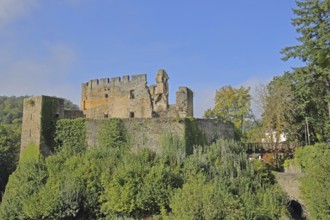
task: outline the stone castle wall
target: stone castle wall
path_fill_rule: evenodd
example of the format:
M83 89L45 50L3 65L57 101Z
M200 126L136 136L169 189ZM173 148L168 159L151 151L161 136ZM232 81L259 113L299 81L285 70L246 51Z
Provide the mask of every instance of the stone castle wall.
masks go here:
M156 84L147 87L147 78L146 74L119 77L91 80L88 82L82 84L81 103L82 110L86 118L94 119L111 118L142 118L165 117L178 117L182 118L186 117L193 116L193 93L189 88L181 87L177 93L177 101L175 105L170 105L168 100L169 92L168 82L169 78L165 70L159 70L156 77Z
M188 122L184 120L176 120L172 118L163 118L141 119L134 118L136 119L122 119L123 124L128 136L130 146L135 149L146 147L158 153L161 153L161 143L162 139L171 136L176 136L185 144L189 127L187 124ZM232 123L224 123L209 119L206 120L202 119L194 119L197 126L205 138L206 144L209 144L220 138L233 139L234 137L234 127ZM87 142L88 146L97 146L99 143L99 133L102 123L107 119L86 119L87 137ZM186 146L191 148L194 146Z
M131 117L144 118L152 118L152 105L148 88L146 87L147 79L145 74L141 75L126 76L122 78L118 77L109 79L92 80L82 85L82 102L81 106L86 118L127 118Z
M137 118L133 119L122 119L123 124L128 136L129 142L132 148L139 148L146 147L158 153L160 153L161 139L165 134L169 134L176 135L183 140L184 136L184 123L176 122L169 118L138 119ZM87 136L87 142L88 146L97 146L99 143L99 133L102 123L106 119L100 120L86 120Z
M48 155L53 149L54 145L54 141L53 137L55 130L56 121L60 119L66 118L71 119L81 117L83 116L82 111L76 110L64 110L64 99L54 97L44 96L36 96L38 97L27 98L24 100L23 111L22 125L21 142L21 146L20 153L30 144L38 145L41 153Z
M147 77L145 74L112 78L106 78L98 80L92 80L82 84L81 103L82 111L76 110L70 111L64 109L64 100L56 97L41 96L25 99L24 103L21 144L21 153L30 144L34 144L39 146L42 153L46 155L52 152L54 144L54 136L56 121L65 118L72 119L80 117L86 118L87 134L88 145L93 146L98 144L97 132L102 120L107 120L107 118L121 118L130 138L131 144L133 148L137 148L145 146L159 152L161 138L164 134L175 135L190 145L193 143L186 138L196 139L197 136L188 136L198 134L191 134L187 135L190 126L184 118L193 116L193 93L188 87L180 87L176 95L176 104L172 105L168 103L169 90L168 82L169 78L165 70L158 70L156 78L156 85L147 86ZM209 143L221 137L230 138L234 138L234 128L232 124L225 124L211 120L196 119L196 124L205 137L207 142Z
M188 143L192 146L186 146L192 148L194 143L186 139L189 135L194 136L199 134L192 133L188 134L189 125L187 123L192 120L196 125L201 133L205 137L206 143L211 143L219 138L234 139L234 127L232 123L224 123L211 119L189 119L167 118L127 118L121 119L128 135L131 147L135 149L143 147L147 147L160 154L161 147L161 141L164 135L170 135L178 137L184 143ZM54 142L53 137L55 130L55 125L57 120L64 118L72 119L77 118L82 116L82 112L74 110L73 111L65 110L63 104L65 100L46 96L25 99L24 105L21 146L21 152L30 144L35 144L40 147L40 151L45 155L51 153ZM100 128L103 122L110 119L86 119L87 137L88 146L94 146L99 144L98 136ZM191 154L192 149L188 150Z
M22 123L21 146L21 152L30 144L34 144L39 146L41 152L46 155L50 153L52 149L53 141L53 135L55 131L55 125L57 120L64 118L64 100L55 97L43 96L28 98L24 100L23 115Z

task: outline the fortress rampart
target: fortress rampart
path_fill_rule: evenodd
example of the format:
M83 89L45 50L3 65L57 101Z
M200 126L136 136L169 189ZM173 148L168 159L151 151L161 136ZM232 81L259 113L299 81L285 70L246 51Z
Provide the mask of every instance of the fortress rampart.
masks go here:
M184 119L188 117L193 117L193 91L186 87L180 87L176 94L176 103L171 105L168 103L169 89L168 82L169 78L165 70L160 69L157 73L156 78L156 84L148 86L146 74L109 78L94 80L82 84L81 101L81 110L64 110L64 100L60 98L45 96L32 97L24 100L24 104L21 143L21 152L30 144L35 144L39 146L41 152L46 155L52 152L52 146L54 146L54 136L56 121L60 119L72 119L81 117L86 118L87 138L88 145L92 146L98 144L98 140L95 133L98 129L100 122L112 118L121 118L127 131L130 136L132 147L148 147L156 151L160 145L160 136L166 133L174 134L184 139L187 137L186 133L189 123ZM196 124L199 130L205 137L207 142L209 143L221 137L228 138L234 138L234 127L232 123L224 123L214 120L196 119ZM184 141L190 143L189 139Z
M167 117L178 117L182 118L186 117L193 116L193 93L188 87L180 87L176 97L176 104L170 105L168 101L169 91L169 87L168 82L169 78L165 70L160 69L157 73L156 78L156 84L149 86L147 84L147 78L146 74L119 77L98 79L87 82L82 84L81 103L81 108L86 118L100 119L103 118L144 118Z

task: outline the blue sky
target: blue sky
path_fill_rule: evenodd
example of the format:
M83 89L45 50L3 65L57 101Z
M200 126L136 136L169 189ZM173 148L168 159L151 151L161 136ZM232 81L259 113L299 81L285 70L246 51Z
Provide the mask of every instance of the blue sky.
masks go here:
M209 0L205 1L191 0L66 0L0 0L0 95L51 95L68 98L76 104L80 104L80 95L81 83L92 79L146 73L149 85L155 83L155 75L158 69L164 68L170 76L170 102L175 103L175 92L179 86L188 86L195 92L194 106L196 115L200 117L206 109L212 107L215 91L224 85L241 86L253 86L259 83L265 83L293 67L298 65L298 61L282 62L280 51L282 47L298 44L295 39L297 35L291 23L293 16L292 10L295 6L294 0L254 0L250 1L242 0L231 1Z

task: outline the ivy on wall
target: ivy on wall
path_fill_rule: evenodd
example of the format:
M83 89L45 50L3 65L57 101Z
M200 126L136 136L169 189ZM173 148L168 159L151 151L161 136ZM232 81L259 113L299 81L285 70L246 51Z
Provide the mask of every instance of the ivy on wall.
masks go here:
M57 147L65 146L69 146L79 151L85 150L87 145L86 136L86 129L85 120L82 118L79 118L75 119L62 119L57 121L56 126L55 138L54 138Z
M99 132L99 144L104 147L110 147L117 148L123 146L127 143L127 133L124 128L124 126L122 120L113 118L115 119L106 120L102 121Z
M186 154L188 155L193 153L193 146L196 145L205 145L207 141L206 142L206 137L204 133L199 129L195 118L185 118L184 123L185 121L185 135L184 133L186 148Z
M44 138L41 143L43 146L43 144L50 148L49 149L49 150L53 150L54 146L55 148L54 135L56 127L56 123L57 119L56 114L56 110L58 105L58 101L57 99L44 97L42 101L41 123L41 133L43 138Z

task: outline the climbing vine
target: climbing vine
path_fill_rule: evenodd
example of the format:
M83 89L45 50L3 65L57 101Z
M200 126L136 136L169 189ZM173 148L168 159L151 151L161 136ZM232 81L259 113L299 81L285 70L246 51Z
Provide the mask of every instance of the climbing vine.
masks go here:
M62 119L58 121L57 120L56 127L55 140L57 147L66 146L73 148L80 151L85 149L87 144L86 141L86 128L85 121L82 117L77 119Z
M206 143L206 137L204 133L198 128L197 124L196 119L192 118L186 118L185 121L185 136L186 152L188 155L193 153L193 146L196 145L205 145Z
M42 128L41 132L43 138L45 139L41 142L51 149L52 151L55 146L54 137L56 122L58 120L58 116L56 111L58 103L58 99L48 98L43 98L42 103L41 124L41 128Z
M102 122L99 132L99 144L104 147L111 147L116 148L124 146L127 141L127 133L124 128L123 123L120 119L109 119L111 120L106 120Z

